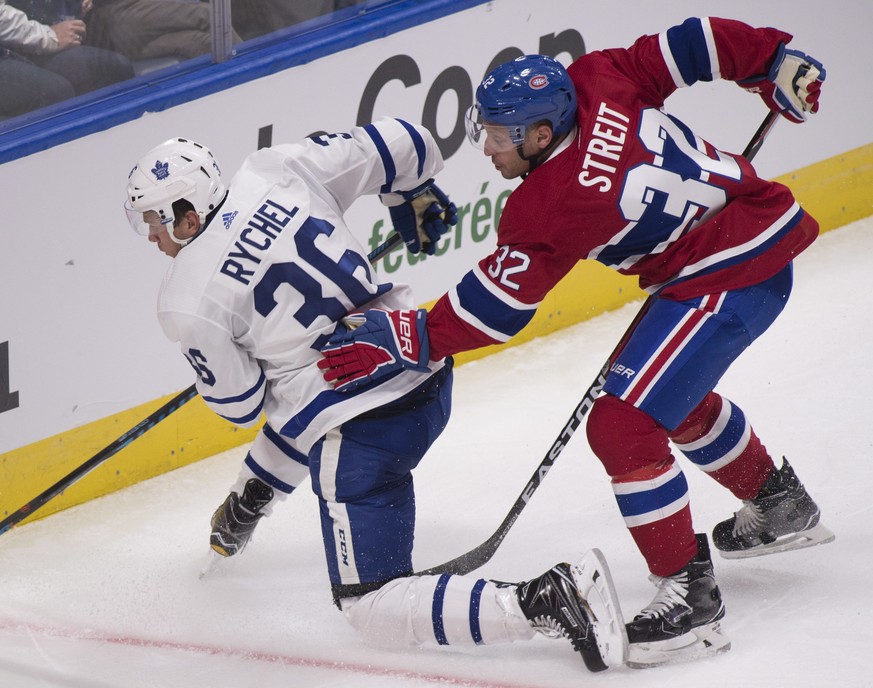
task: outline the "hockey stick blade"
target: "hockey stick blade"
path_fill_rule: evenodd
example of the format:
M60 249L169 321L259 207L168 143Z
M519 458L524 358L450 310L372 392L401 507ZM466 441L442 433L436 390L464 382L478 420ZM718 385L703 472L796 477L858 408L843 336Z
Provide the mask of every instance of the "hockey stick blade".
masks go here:
M611 366L652 304L654 297L649 296L625 332L564 428L534 472L521 494L511 507L508 514L498 528L486 541L466 553L447 562L416 573L415 575L438 575L446 573L465 575L482 566L492 558L532 496L562 451L567 442L599 394L605 381L605 377ZM779 117L778 113L769 111L741 155L751 162L772 130Z
M520 514L522 508L516 502L507 517L493 535L487 540L472 550L452 560L431 568L414 573L418 576L450 574L455 575L465 575L479 568L492 558L501 543Z
M0 537L8 530L30 516L36 511L143 434L180 408L197 395L196 388L192 385L174 397L167 403L85 462L63 477L51 486L0 521ZM401 235L393 233L367 256L371 263L377 262L387 255L392 249L402 243Z

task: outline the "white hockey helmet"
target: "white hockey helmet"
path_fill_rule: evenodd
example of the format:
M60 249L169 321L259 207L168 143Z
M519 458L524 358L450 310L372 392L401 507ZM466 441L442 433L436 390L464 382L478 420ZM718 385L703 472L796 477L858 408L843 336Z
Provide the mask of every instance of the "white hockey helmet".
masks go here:
M171 239L184 246L190 239L180 239L172 232L175 220L172 204L181 199L189 200L203 223L209 214L220 204L226 193L226 188L221 179L220 169L211 151L200 144L185 138L173 138L152 149L142 157L129 174L125 207L131 224L138 233L146 235L154 231L142 215L152 210L158 216L152 219L167 227Z

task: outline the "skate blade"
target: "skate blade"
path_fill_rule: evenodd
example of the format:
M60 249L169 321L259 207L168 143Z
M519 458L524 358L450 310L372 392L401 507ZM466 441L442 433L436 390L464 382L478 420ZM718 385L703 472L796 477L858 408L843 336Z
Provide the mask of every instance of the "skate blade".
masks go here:
M729 651L731 646L730 640L721 629L720 621L700 626L679 637L650 643L633 643L629 645L626 665L631 668L642 669L677 663L693 661L714 656Z
M594 616L594 631L601 658L607 667L623 665L627 659L628 645L626 630L617 593L609 568L601 551L595 548L585 553L582 558L571 567L571 572L577 587L588 603Z
M199 574L199 579L202 580L207 579L218 567L220 562L228 558L215 550L210 550L207 560Z
M721 557L727 559L742 559L806 548L832 542L835 538L834 533L820 523L812 528L777 539L771 543L764 544L744 550L732 551L718 551Z

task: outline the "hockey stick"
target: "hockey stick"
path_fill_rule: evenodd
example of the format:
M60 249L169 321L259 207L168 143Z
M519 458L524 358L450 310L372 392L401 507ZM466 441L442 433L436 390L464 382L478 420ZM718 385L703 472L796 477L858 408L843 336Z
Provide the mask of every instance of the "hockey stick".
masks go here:
M84 463L62 478L50 487L23 505L0 522L0 536L10 528L26 518L102 463L196 396L196 388L192 385L157 410Z
M774 126L779 119L780 115L774 111L770 111L764 119L752 138L742 153L742 157L746 158L750 162L752 162Z
M490 560L561 453L599 395L606 380L606 375L615 360L654 301L654 296L649 296L607 359L594 381L589 387L558 436L544 456L497 530L484 542L473 549L452 560L413 575L439 575L447 573L458 575L465 575L482 566ZM743 156L751 163L775 124L779 115L771 110L765 118L743 152Z
M108 459L198 395L193 385L180 393L110 444L41 493L0 521L0 535L26 518ZM400 234L392 233L388 238L368 255L368 260L372 263L378 262L402 241Z

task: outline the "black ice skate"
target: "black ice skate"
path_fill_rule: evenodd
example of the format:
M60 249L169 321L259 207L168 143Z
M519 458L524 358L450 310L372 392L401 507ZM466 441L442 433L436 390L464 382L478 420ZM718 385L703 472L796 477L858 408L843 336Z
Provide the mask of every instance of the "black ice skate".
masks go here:
M258 522L264 515L260 510L273 499L273 489L259 479L251 478L245 485L242 496L235 492L230 493L223 504L214 513L211 521L212 529L210 540L210 547L222 557L230 557L242 551L250 539Z
M517 595L521 609L535 630L551 638L566 637L580 654L587 668L593 672L603 671L613 664L622 664L626 657L626 641L620 607L608 567L602 553L596 549L588 552L572 567L566 563L559 564L540 576L518 585Z
M684 661L710 656L730 649L730 641L720 628L720 621L726 612L716 583L706 535L697 534L698 554L683 569L668 577L649 576L658 589L653 601L626 626L629 643L628 667L643 668L678 661Z
M715 525L712 536L714 544L724 558L743 558L797 549L834 541L834 534L820 523L820 510L798 479L788 461L784 459L781 469L773 471L755 498L744 502L744 506L730 518Z

